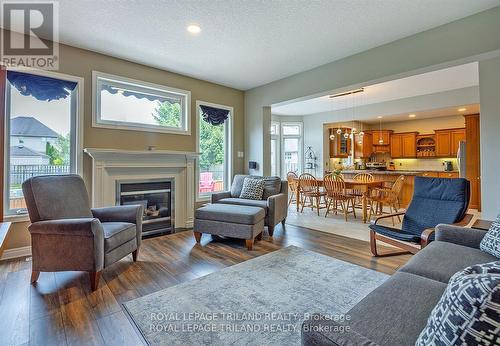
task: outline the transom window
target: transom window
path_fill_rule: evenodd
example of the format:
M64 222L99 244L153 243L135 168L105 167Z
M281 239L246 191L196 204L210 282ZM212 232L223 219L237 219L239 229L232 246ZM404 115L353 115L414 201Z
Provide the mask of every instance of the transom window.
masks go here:
M93 126L111 128L184 134L190 134L189 118L190 92L165 86L135 80L94 71L93 75L94 93L94 109Z

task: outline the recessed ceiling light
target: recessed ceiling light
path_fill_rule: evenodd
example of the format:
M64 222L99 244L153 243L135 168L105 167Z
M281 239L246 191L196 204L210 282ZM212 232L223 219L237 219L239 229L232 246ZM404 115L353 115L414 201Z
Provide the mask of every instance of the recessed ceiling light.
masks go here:
M416 116L416 114L409 114L410 119L411 118L415 118Z
M187 30L189 33L196 34L200 33L201 29L200 26L199 26L195 24L192 24L187 27Z
M463 112L467 110L466 108L459 108L458 110L459 112Z
M382 116L377 116L377 119L382 119L384 117Z

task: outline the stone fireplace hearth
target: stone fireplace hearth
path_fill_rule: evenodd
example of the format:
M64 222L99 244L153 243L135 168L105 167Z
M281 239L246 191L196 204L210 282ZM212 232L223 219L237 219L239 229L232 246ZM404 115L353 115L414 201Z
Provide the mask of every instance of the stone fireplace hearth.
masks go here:
M171 181L175 187L172 198L175 203L175 217L171 217L175 228L190 228L193 224L193 219L195 195L195 161L198 154L193 152L181 152L160 150L144 151L135 151L87 148L83 150L92 158L92 206L100 207L120 204L117 194L117 187L120 182L129 181ZM151 213L154 214L154 207L151 206Z

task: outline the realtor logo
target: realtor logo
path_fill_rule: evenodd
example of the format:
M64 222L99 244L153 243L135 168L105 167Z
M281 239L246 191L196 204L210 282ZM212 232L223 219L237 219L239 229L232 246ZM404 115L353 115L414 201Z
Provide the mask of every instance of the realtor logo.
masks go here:
M21 68L25 67L52 70L58 70L58 56L59 50L58 43L58 3L55 1L1 1L1 27L3 28L1 38L1 60L4 65Z

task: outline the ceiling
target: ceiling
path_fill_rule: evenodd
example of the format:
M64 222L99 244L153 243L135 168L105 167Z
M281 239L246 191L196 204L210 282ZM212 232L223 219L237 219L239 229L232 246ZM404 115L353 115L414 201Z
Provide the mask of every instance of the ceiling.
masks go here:
M364 88L364 92L351 95L332 98L329 95L303 101L272 107L272 113L278 115L305 115L344 109L351 109L356 106L373 104L412 97L416 96L425 95L479 85L479 78L478 65L476 62L440 70L404 78L368 86Z
M291 75L470 15L500 5L500 0L334 0L303 1L299 0L276 1L268 0L253 1L235 0L152 0L134 1L66 0L59 2L60 41L70 45L114 56L244 90L259 86ZM194 35L187 33L186 26L194 22L201 27L201 33Z
M409 113L386 115L382 118L384 122L391 122L411 120L415 120L433 118L440 117L461 115L476 114L480 113L480 104L468 104L466 105L462 105L455 107L449 107L437 109L422 111L413 112L410 114L415 114L415 118L409 118ZM379 118L371 118L363 121L363 123L372 124L379 124ZM458 111L458 108L465 108L466 110L462 112Z

